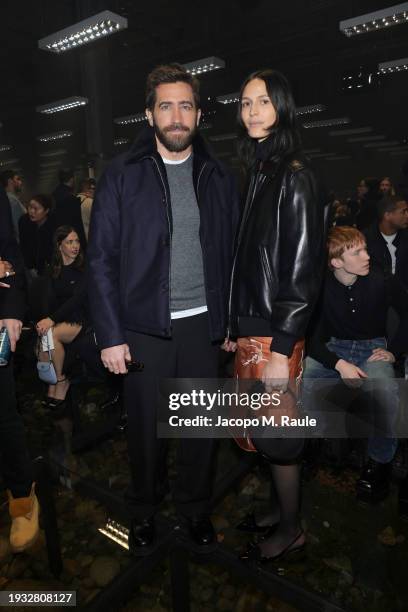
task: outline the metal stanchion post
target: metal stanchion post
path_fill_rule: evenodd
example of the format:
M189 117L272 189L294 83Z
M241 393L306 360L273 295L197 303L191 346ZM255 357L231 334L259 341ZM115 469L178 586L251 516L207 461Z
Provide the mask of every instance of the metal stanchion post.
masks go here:
M36 489L40 506L46 540L49 566L50 570L55 577L59 576L62 570L62 561L60 543L55 506L51 483L51 475L48 463L43 456L39 456L34 461L36 476L37 487Z

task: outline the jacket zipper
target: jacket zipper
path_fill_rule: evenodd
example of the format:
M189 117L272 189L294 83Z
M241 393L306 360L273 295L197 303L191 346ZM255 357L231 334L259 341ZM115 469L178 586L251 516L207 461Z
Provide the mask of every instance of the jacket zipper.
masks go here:
M171 328L171 322L170 301L171 279L171 264L172 242L172 237L168 205L166 188L164 180L158 162L153 156L149 158L151 158L154 162L156 166L162 183L165 200L166 204L165 209L166 207L166 213L168 224L170 244L169 270L169 275L168 277L169 285L168 297L169 295L168 304L168 311L169 331Z
M245 223L248 217L255 195L256 186L259 178L260 171L258 170L254 177L253 181L250 185L248 195L252 192L252 196L250 200L246 202L243 213L239 232L237 240L235 254L232 267L228 305L228 313L227 336L227 340L231 339L230 338L231 330L231 317L232 295L233 282L234 278L237 257Z

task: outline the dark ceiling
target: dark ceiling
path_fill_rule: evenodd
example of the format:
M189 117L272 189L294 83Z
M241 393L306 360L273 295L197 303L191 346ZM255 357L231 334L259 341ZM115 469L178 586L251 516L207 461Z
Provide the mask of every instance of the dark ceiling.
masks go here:
M388 1L344 0L293 0L289 2L273 2L269 0L211 0L195 5L185 2L156 0L150 3L127 0L41 0L30 2L3 0L1 46L2 85L0 99L0 145L13 145L10 151L0 152L0 164L9 159L19 159L15 164L25 176L27 196L34 189L51 190L55 182L55 174L39 179L40 163L55 162L76 167L79 173L86 173L86 162L102 150L105 159L126 149L127 145L111 146L113 136L134 139L138 125L117 126L112 118L144 111L144 80L150 69L160 62L177 61L182 63L214 55L226 60L226 68L201 76L203 110L212 127L204 132L209 139L235 131L235 105L221 105L215 101L216 96L236 91L247 74L255 69L268 66L281 69L290 79L298 106L321 103L327 106L327 111L303 117L303 121L348 116L352 122L343 128L372 127L371 135L385 136L386 141L406 142L408 135L407 117L408 72L375 78L377 63L407 56L408 24L349 38L339 32L339 21L396 4ZM360 142L350 142L346 136L330 136L329 132L340 128L302 129L304 148L351 157L332 161L317 156L314 161L331 187L341 190L353 187L356 180L362 175L391 175L396 179L405 157L379 151ZM87 47L57 55L38 50L37 40L106 8L129 18L128 29ZM75 95L85 95L94 93L93 105L48 116L36 113L35 106ZM236 165L235 140L212 141L215 149L231 166ZM73 130L73 137L50 143L39 143L36 136L64 129ZM343 91L343 74L350 74L366 86ZM40 155L58 149L67 150L61 157L44 157ZM369 87L365 76L369 72L375 76ZM101 142L95 142L95 133L99 130Z

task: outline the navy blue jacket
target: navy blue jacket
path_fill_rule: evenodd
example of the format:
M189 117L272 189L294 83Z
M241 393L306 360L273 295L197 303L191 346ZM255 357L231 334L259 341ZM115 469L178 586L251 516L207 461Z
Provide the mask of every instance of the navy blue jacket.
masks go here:
M90 309L97 342L101 349L126 343L125 329L165 337L171 337L170 300L170 264L172 229L172 210L165 166L157 151L153 128L146 128L129 152L114 159L106 169L98 184L93 205L87 254ZM226 332L227 299L233 251L233 241L239 215L239 200L233 176L208 152L200 135L193 140L193 180L200 212L200 238L203 256L206 297L209 314L210 334L213 341L223 338Z
M21 254L14 233L10 203L4 189L0 185L0 257L12 264L15 274L9 277L0 279L11 287L9 288L0 287L0 320L4 318L11 318L23 321L25 310L25 287L24 268Z

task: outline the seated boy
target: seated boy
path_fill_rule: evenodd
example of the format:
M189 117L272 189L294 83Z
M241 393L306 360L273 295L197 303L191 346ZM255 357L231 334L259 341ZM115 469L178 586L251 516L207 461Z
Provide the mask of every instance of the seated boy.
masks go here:
M395 307L403 320L408 315L408 293L395 277L385 274L381 269L371 268L364 235L354 228L344 226L332 228L328 236L328 271L308 346L308 356L305 361L304 379L306 387L305 397L310 401L311 379L341 378L349 386L359 386L372 393L373 403L379 404L380 418L385 425L381 431L386 433L368 440L368 462L365 466L357 484L357 490L367 498L377 500L386 496L389 488L390 464L394 456L397 444L393 437L384 437L390 432L398 410L398 396L393 365L395 354L404 348L392 342L388 350L385 337L387 312L390 305Z

